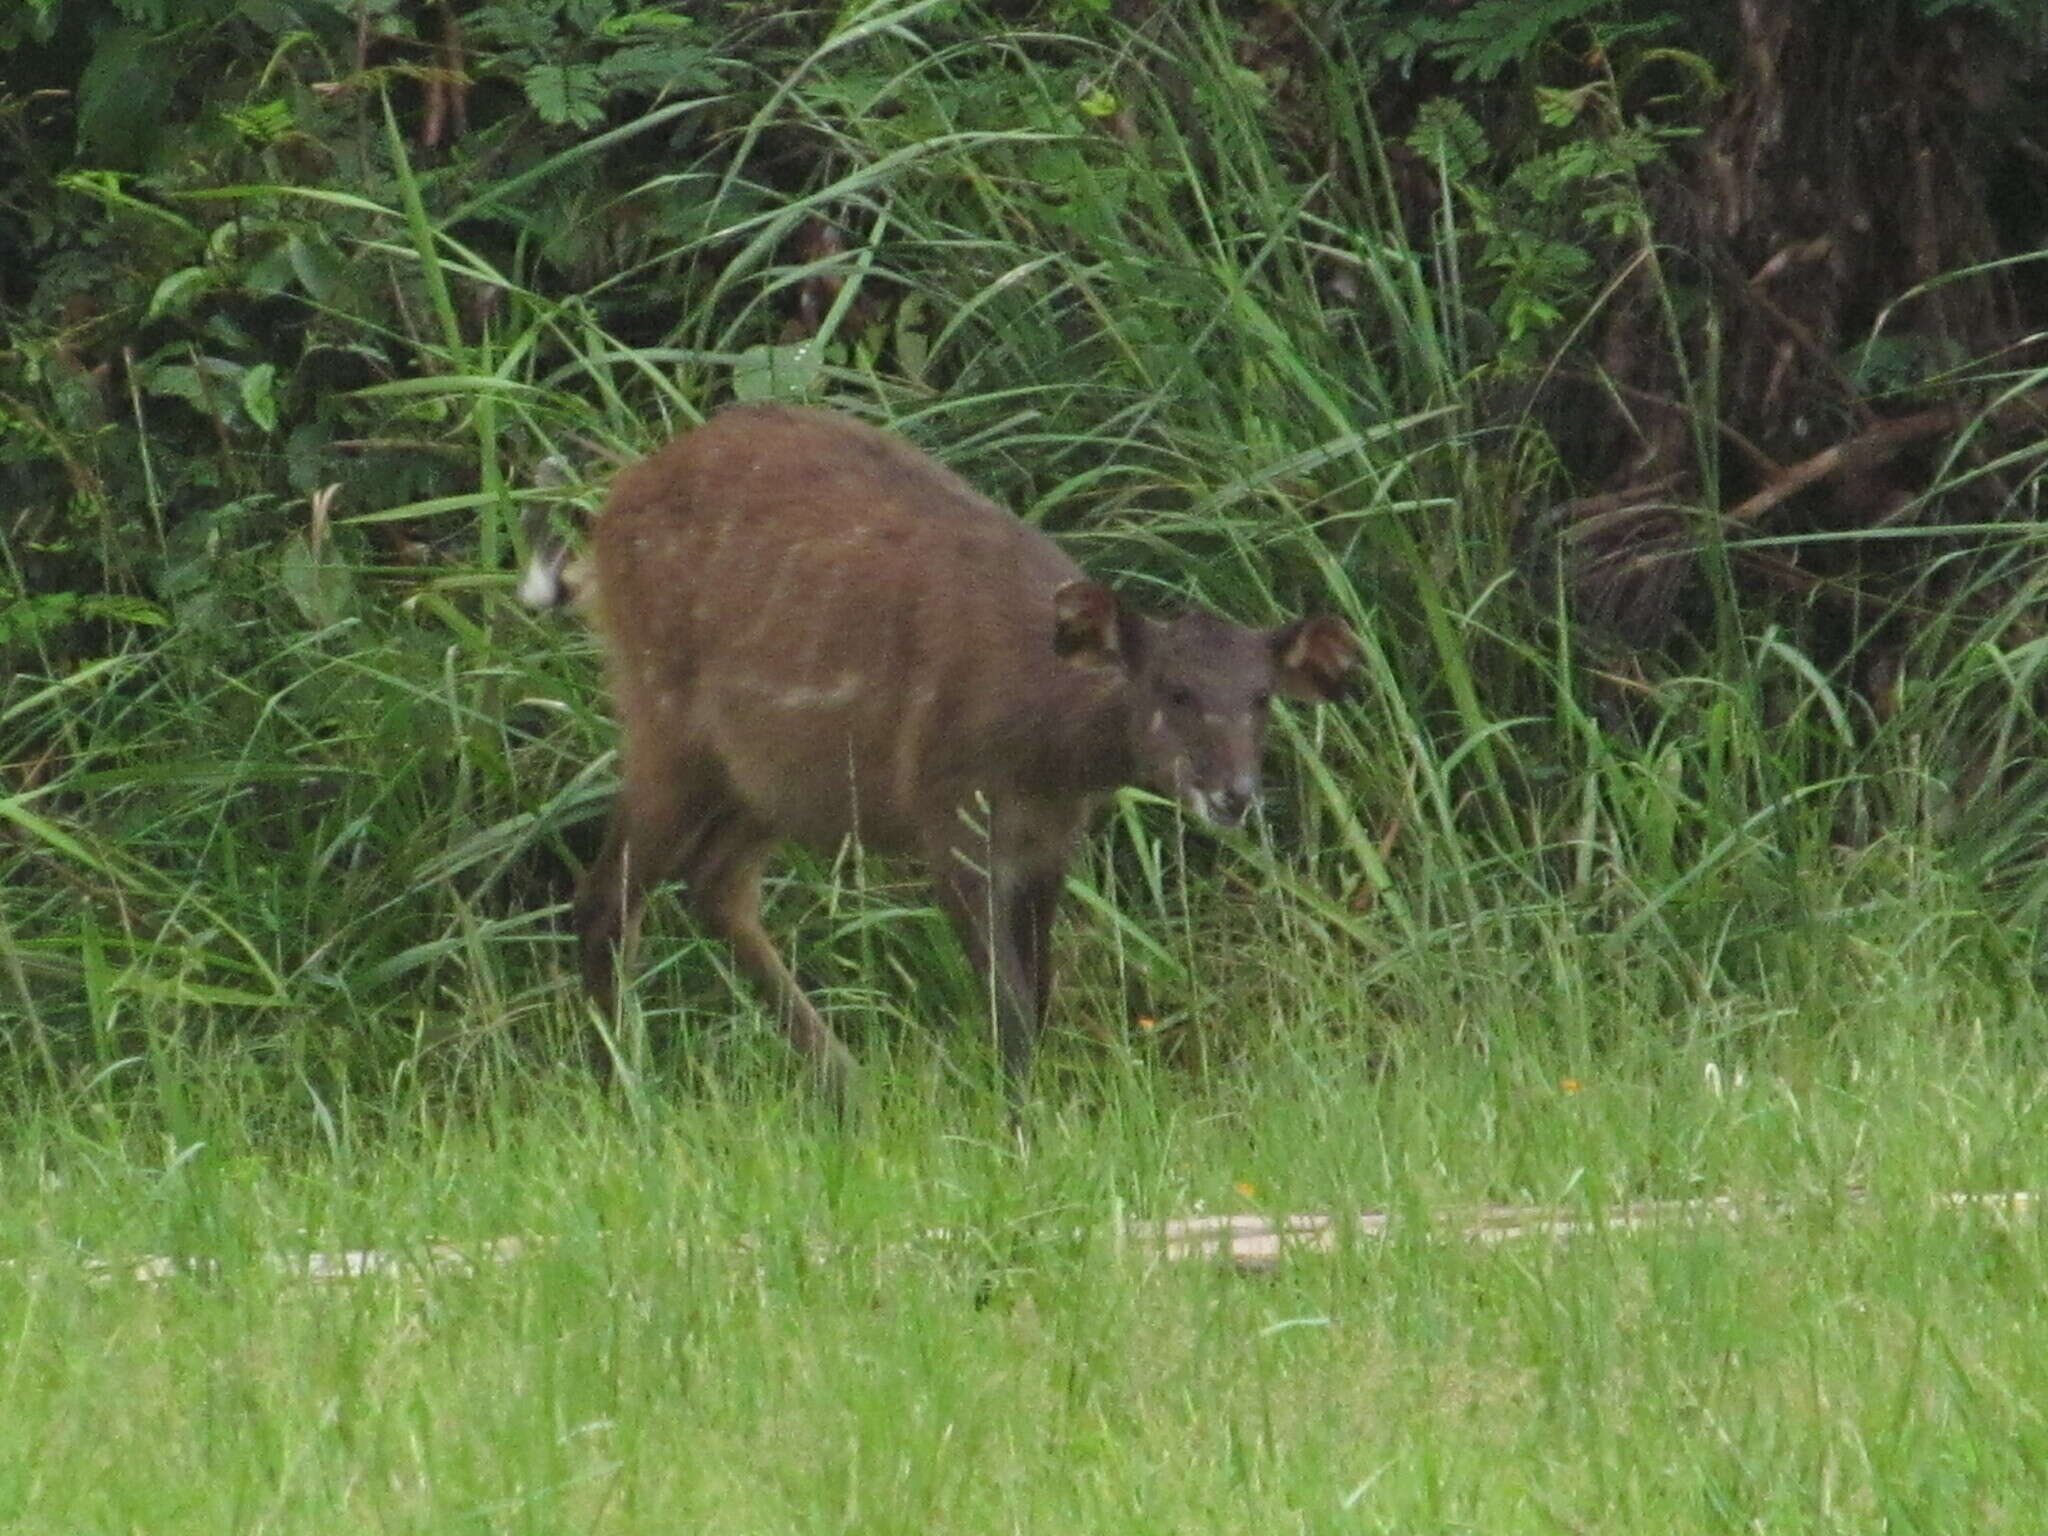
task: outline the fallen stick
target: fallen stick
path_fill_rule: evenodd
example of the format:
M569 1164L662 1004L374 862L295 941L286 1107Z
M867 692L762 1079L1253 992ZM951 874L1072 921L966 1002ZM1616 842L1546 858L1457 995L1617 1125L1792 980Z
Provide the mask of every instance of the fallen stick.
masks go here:
M1418 1230L1425 1236L1493 1245L1533 1238L1557 1241L1603 1234L1623 1234L1678 1227L1733 1226L1747 1221L1791 1217L1804 1207L1782 1199L1745 1203L1726 1196L1633 1202L1599 1214L1569 1214L1555 1207L1502 1205L1456 1208L1417 1220L1378 1210L1340 1216L1322 1213L1201 1215L1119 1223L1115 1233L1116 1246L1127 1255L1171 1263L1199 1260L1222 1261L1243 1272L1271 1271L1288 1257L1333 1253ZM469 1245L436 1238L416 1248L263 1253L258 1267L289 1279L320 1283L379 1278L413 1279L434 1275L471 1275L520 1261L554 1245L545 1237L504 1236ZM157 1254L134 1260L87 1259L81 1268L93 1283L160 1284L183 1275L211 1276L222 1268L218 1260ZM2038 1198L2031 1190L1981 1193L1952 1192L1933 1197L1936 1208L1979 1210L2006 1221L2033 1215ZM922 1236L927 1243L955 1240L963 1233L937 1229ZM830 1259L834 1246L822 1239L811 1244L815 1258ZM1848 1203L1865 1204L1870 1194L1861 1188L1844 1192ZM736 1250L757 1253L761 1240L748 1238ZM20 1260L0 1265L0 1269L20 1269Z
M1226 1260L1241 1270L1269 1271L1290 1255L1336 1252L1348 1244L1383 1242L1403 1227L1402 1219L1374 1210L1347 1219L1325 1215L1296 1215L1274 1218L1249 1215L1191 1217L1128 1225L1122 1236L1135 1247L1151 1244L1165 1261L1205 1258ZM1749 1220L1787 1217L1799 1208L1784 1200L1745 1204L1729 1197L1634 1202L1597 1215L1567 1214L1553 1207L1495 1206L1446 1212L1427 1220L1429 1235L1494 1244L1539 1237L1553 1240L1685 1226L1732 1225ZM2030 1190L1992 1193L1948 1193L1934 1198L1939 1207L1982 1209L2010 1219L2032 1213L2036 1198ZM1850 1202L1867 1202L1869 1192L1859 1189L1846 1192Z

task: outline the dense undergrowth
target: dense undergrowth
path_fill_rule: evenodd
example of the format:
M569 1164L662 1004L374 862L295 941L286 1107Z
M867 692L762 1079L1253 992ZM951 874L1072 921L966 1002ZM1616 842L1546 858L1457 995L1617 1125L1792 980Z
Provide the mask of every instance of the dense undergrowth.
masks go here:
M0 1525L25 1530L734 1530L2032 1531L2042 1500L2042 1248L2043 1128L2043 368L2042 35L2028 0L1658 9L1612 0L630 6L599 0L38 0L0 12L0 1449ZM1280 714L1263 818L1224 837L1126 794L1072 874L1049 1041L1019 1102L995 1084L983 996L921 888L854 849L784 864L770 921L869 1075L853 1124L823 1115L720 952L657 901L636 996L608 1050L573 992L560 906L594 846L614 762L589 641L511 600L524 506L597 500L611 466L733 398L828 400L904 431L1149 605L1204 600L1250 623L1313 607L1344 614L1365 641L1364 688L1341 706ZM1132 1239L1146 1220L1388 1212L1389 1234L1248 1279ZM1467 1240L1466 1217L1499 1202L1561 1213L1577 1235ZM1725 1203L1635 1229L1635 1201Z
M1950 390L1961 434L1923 467L1916 505L1968 512L1833 531L1687 512L1686 589L1655 647L1624 644L1588 592L1670 554L1668 531L1577 568L1537 514L1585 487L1543 397L1643 273L1663 306L1636 338L1685 373L1716 295L1659 243L1657 195L1741 63L1721 34L1587 4L1530 8L1507 30L1498 5L1365 9L1341 23L1268 8L861 6L830 16L741 7L716 15L589 5L194 7L180 21L65 2L0 25L20 79L61 81L70 95L10 95L8 347L0 356L0 650L0 989L9 1091L33 1097L156 1076L187 1051L357 1089L511 1048L543 1061L575 1049L557 911L609 790L609 740L584 639L510 602L518 509L544 456L562 454L593 505L609 467L732 397L824 399L895 425L1158 607L1196 597L1252 622L1313 606L1346 614L1367 639L1367 687L1354 706L1282 722L1278 794L1257 836L1225 844L1129 802L1078 879L1052 1074L1131 1049L1192 1069L1256 1059L1264 1035L1301 1030L1398 1062L1407 1034L1501 1007L1549 1012L1594 1044L1655 1019L1749 1035L1795 1025L1802 994L1860 986L1873 955L1909 951L1993 1015L2032 998L2041 900L2039 442L1971 455L2039 386L2024 353L1890 367L1893 408ZM885 1041L972 1006L919 892L852 858L796 864L774 907L829 1002ZM666 912L646 1006L699 1040L737 1009L716 958ZM1856 588L1842 568L1760 603L1753 576L1842 545L1917 549L1929 579ZM1692 477L1709 503L1738 415L1695 377ZM2023 21L1990 6L1954 37L2025 37ZM1909 5L1897 27L1963 26ZM1844 347L1883 342L1884 314Z

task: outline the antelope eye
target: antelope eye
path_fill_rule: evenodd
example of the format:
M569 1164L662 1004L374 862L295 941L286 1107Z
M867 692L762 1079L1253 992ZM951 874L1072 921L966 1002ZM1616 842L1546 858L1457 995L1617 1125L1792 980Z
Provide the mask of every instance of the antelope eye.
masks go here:
M1191 690L1183 686L1172 686L1166 692L1166 701L1174 707L1181 709L1192 707L1195 701Z
M1269 692L1261 691L1255 695L1252 701L1252 708L1254 713L1263 713L1268 709L1271 696Z

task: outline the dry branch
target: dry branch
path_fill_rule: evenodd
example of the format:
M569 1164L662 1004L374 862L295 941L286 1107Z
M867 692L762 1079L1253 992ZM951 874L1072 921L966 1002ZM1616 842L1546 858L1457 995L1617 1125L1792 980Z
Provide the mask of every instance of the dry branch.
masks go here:
M1718 1228L1789 1219L1819 1203L1776 1199L1746 1201L1725 1197L1631 1202L1600 1213L1569 1212L1559 1207L1506 1205L1456 1208L1418 1219L1378 1210L1344 1216L1321 1213L1203 1215L1119 1224L1113 1235L1117 1250L1127 1256L1160 1264L1209 1259L1248 1273L1269 1272L1289 1257L1344 1252L1412 1234L1428 1239L1492 1245L1534 1238L1556 1241L1663 1230ZM260 1255L257 1266L289 1281L324 1282L365 1279L415 1280L438 1275L472 1275L537 1255L555 1246L547 1237L505 1236L468 1244L436 1239L410 1249L376 1249ZM129 1261L87 1260L81 1268L93 1283L161 1284L181 1276L209 1276L220 1271L217 1261L159 1254ZM1937 1194L1933 1208L1979 1211L2003 1223L2033 1216L2038 1202L2034 1191ZM956 1243L966 1234L939 1228L895 1248L904 1253ZM840 1246L820 1237L806 1244L815 1261L832 1262ZM749 1257L768 1246L756 1237L742 1237L726 1251L732 1256ZM1843 1204L1868 1205L1869 1191L1854 1187L1838 1195ZM21 1269L18 1261L0 1268Z
M1884 463L1911 444L1958 428L1971 417L1968 406L1947 406L1887 420L1787 468L1778 478L1724 514L1724 522L1737 526L1751 522L1805 487L1841 472L1872 469Z

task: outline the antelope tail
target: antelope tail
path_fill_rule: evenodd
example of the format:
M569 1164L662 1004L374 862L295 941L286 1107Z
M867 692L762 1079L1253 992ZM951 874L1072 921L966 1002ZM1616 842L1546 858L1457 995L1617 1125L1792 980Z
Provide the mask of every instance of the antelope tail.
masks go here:
M549 502L537 499L528 501L521 515L522 530L530 548L529 560L517 590L518 601L533 609L543 611L577 603L582 575L581 562L572 560L568 544L551 520ZM556 490L573 483L574 477L565 458L553 454L536 465L532 478L536 489Z

